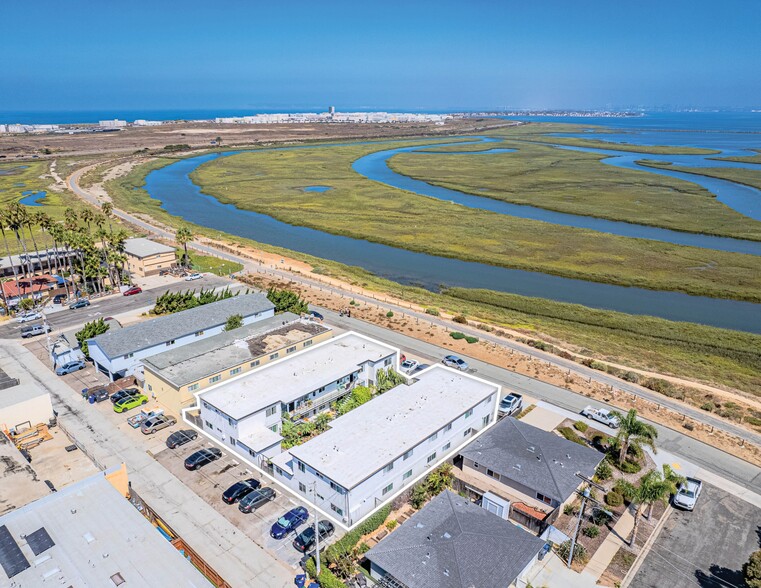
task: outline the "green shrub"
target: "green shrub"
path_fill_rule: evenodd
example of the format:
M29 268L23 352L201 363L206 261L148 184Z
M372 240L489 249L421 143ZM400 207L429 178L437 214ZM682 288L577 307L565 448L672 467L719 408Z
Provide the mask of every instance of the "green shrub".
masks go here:
M480 340L476 337L470 336L466 336L465 339L467 343L472 344L476 343Z
M607 513L601 509L595 508L590 518L591 521L597 526L603 526L612 521L612 517Z
M594 525L587 527L583 529L582 533L587 537L592 538L599 536L600 532L600 530L598 526Z
M413 487L410 498L410 503L417 511L421 508L427 499L428 494L427 489L424 484L421 483Z
M363 555L369 551L371 549L369 545L365 542L361 542L357 547L356 551L358 555ZM395 522L397 521L392 521Z
M617 507L623 505L623 496L617 492L611 491L605 495L605 503L612 507Z
M620 464L616 458L613 463L617 469L624 473L630 474L639 472L643 467L638 463L627 460Z
M592 361L589 366L593 369L600 371L606 371L607 366L604 363L596 361Z
M716 408L713 402L709 401L704 403L700 406L701 409L709 412L713 412Z
M80 349L85 356L89 358L89 352L87 340L95 337L108 331L111 326L102 319L104 318L98 318L97 320L90 322L84 324L83 329L75 333L75 337L80 345Z
M599 448L603 448L607 441L607 436L599 432L597 432L592 435L591 441L592 445Z
M584 546L577 542L574 546L573 556L572 561L581 564L585 564L588 560L588 555ZM565 562L567 561L570 553L570 539L557 547L557 555Z
M639 382L640 378L639 374L638 374L634 372L628 371L623 374L622 374L621 378L628 382L637 383Z
M682 426L687 430L689 431L693 431L694 430L694 426L692 423L688 422L684 422Z
M385 525L388 530L391 531L398 525L398 521L395 519L393 519L386 522Z
M456 340L460 340L465 338L466 337L463 333L454 331L456 332L450 332L450 337L451 337Z
M589 426L588 424L582 421L578 421L573 424L573 427L577 430L582 433L584 433L588 430Z
M386 313L386 317L391 318L394 316L394 312L393 311L389 311Z
M603 460L596 468L595 473L596 478L600 481L604 481L609 480L612 476L612 470L610 465L607 460Z
M357 305L356 301L352 299L349 303L352 307L353 306Z
M586 445L584 441L576 434L574 430L569 427L561 427L557 429L564 438L575 443L582 445Z
M761 418L759 418L752 416L745 416L745 421L753 426L761 426Z
M439 316L441 314L440 313L437 309L433 308L428 308L425 310L426 314L427 314L435 316Z
M463 315L461 314L454 317L453 317L452 321L459 324L468 324L467 318Z
M577 513L577 509L576 505L572 504L565 504L563 510L563 514L571 516L575 515Z

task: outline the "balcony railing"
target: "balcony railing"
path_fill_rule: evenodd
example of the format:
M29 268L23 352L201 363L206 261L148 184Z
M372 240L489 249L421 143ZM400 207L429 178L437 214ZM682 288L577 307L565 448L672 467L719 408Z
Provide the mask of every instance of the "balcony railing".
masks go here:
M343 387L339 387L335 390L331 392L315 398L310 401L305 403L291 411L291 416L298 418L311 411L331 403L334 401L343 397L350 393L354 386L355 385L347 385Z

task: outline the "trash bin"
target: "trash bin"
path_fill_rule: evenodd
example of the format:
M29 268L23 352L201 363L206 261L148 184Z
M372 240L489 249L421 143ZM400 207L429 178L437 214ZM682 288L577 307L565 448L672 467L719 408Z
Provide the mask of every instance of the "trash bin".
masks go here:
M92 395L89 395L88 400L89 404L94 404L96 398L94 394L90 394Z

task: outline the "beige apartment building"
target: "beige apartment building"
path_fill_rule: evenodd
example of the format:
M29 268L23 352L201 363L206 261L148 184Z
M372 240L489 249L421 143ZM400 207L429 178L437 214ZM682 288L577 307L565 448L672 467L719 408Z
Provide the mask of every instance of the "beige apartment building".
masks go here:
M292 313L283 313L273 317L178 348L143 359L144 377L144 392L168 412L179 415L180 410L195 405L195 394L210 386L259 367L331 338L333 334L331 329L310 319L303 319Z
M176 252L174 247L155 242L146 238L132 238L125 241L125 251L129 271L133 276L144 277L154 275L171 268L176 265Z

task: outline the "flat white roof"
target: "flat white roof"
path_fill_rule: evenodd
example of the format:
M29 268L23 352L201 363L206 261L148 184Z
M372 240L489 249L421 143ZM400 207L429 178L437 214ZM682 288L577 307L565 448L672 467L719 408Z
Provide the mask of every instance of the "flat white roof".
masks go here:
M8 586L11 580L20 586L116 586L111 577L119 573L127 586L202 588L209 586L208 581L145 519L141 513L107 481L103 472L68 486L0 517L0 528L7 528L4 538L6 553L21 554L22 559L14 556L12 566L6 571L7 558L0 569L0 585ZM14 574L10 580L9 572Z
M305 443L287 450L292 456L309 465L345 488L351 489L376 472L491 395L497 393L500 386L440 365L434 365L416 376L418 381L409 386L400 385L353 410L330 423L330 429Z
M260 427L250 434L238 440L240 442L250 449L257 452L267 448L282 440L282 436L268 428L264 427Z
M376 362L399 351L395 348L357 333L349 332L237 377L226 381L200 394L199 398L235 419L240 419L279 402L290 402L322 386L329 384L354 371L363 363L369 361Z
M175 248L151 240L146 238L131 238L125 240L124 245L125 252L130 255L140 258L147 257L153 255L165 253L173 253Z

